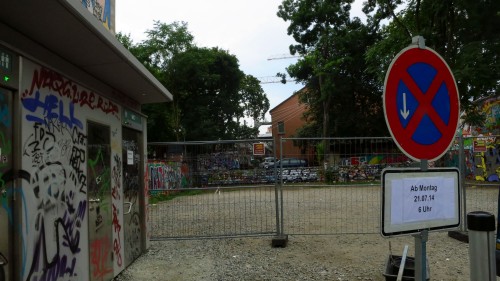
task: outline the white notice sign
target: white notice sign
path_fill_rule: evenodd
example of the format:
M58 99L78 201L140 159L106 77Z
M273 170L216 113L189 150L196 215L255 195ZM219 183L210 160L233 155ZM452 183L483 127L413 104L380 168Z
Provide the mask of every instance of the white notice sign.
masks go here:
M127 150L127 165L133 165L134 163L134 151L130 150Z
M383 174L384 182L383 191L382 230L383 234L392 233L402 234L423 229L440 229L444 227L448 228L458 226L460 219L459 211L460 207L458 184L458 169L434 169L424 172L417 170L407 170L384 170Z
M454 184L452 179L439 177L427 177L423 178L415 178L392 180L393 194L394 199L399 198L401 200L392 200L392 222L395 224L400 224L408 222L413 222L440 219L450 219L454 217L453 211L456 208L454 200L447 200L454 197Z

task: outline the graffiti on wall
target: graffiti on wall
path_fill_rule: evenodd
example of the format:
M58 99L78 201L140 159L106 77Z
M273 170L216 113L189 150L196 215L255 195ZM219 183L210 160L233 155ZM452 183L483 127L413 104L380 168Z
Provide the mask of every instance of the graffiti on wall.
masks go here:
M121 222L119 216L119 211L121 210L118 205L120 201L121 187L121 179L122 175L121 170L122 164L121 157L116 153L113 158L113 162L114 162L112 174L113 183L112 192L111 192L113 204L112 203L113 213L113 217L112 222L114 234L113 251L116 258L116 263L120 268L123 264L123 259L121 254L122 250L120 234L122 229Z
M30 195L35 204L28 207L36 209L33 222L29 224L34 227L26 234L32 237L31 231L35 232L35 243L29 256L33 257L26 280L56 280L61 277L69 277L76 276L75 266L77 262L77 257L81 250L80 245L81 227L85 219L87 203L85 199L86 187L86 176L81 167L82 157L85 153L85 135L77 125L52 120L57 117L48 115L43 116L48 122L41 123L29 118L34 111L23 99L23 105L30 113L26 114L26 119L31 122L31 134L27 137L22 149L23 160L30 162L32 169L30 187L24 194ZM42 109L42 117L47 111Z
M109 30L114 31L114 24L111 16L113 7L112 6L111 0L81 0L83 7L95 16L98 20L102 22L105 27Z
M144 203L145 219L146 228L145 231L146 231L145 235L147 239L146 240L146 247L149 248L149 244L151 236L150 215L149 213L150 211L149 201L151 197L150 196L149 189L150 191L149 182L149 178L150 178L149 174L149 170L147 167L146 170L144 174L143 183L144 188L143 193L145 197Z
M138 141L138 137L134 132L134 136L127 135L122 141L124 157L126 157L123 172L123 187L124 201L129 204L130 208L126 210L127 214L124 218L124 230L125 259L127 264L138 258L141 252L141 236L140 209L140 191L141 193L140 176L141 162Z
M4 132L0 130L0 195L4 194L6 186L6 179L4 179L4 175L2 171L8 169L9 169L9 157L11 157L12 153L12 143L10 139L5 136Z
M11 137L12 133L12 114L11 110L12 106L11 96L10 92L7 92L0 88L0 228L2 231L0 238L0 255L9 257L10 253L7 242L11 234L10 230L13 223L13 212L11 202L12 194L14 190L11 183L13 178L12 171L12 141ZM8 276L6 277L0 264L0 279L5 280Z
M107 275L113 271L113 268L107 267L106 262L109 258L110 254L108 250L111 246L109 243L109 237L105 237L101 239L97 239L93 240L90 244L90 262L92 265L92 276L96 279L103 278Z
M79 86L74 82L64 77L58 73L50 69L41 66L32 73L32 78L31 85L26 88L22 95L22 99L23 105L27 111L37 114L29 114L25 117L30 121L38 122L43 120L42 125L51 122L59 121L69 126L73 123L82 129L81 121L74 116L76 107L87 108L94 110L98 110L119 119L119 112L118 105L109 100ZM49 94L42 96L40 91L48 92Z
M0 125L8 128L11 127L12 123L12 114L10 110L8 102L6 100L5 93L2 92L0 96Z
M244 156L238 154L238 152L219 152L215 153L198 155L197 160L197 166L199 171L208 170L219 170L236 169L240 169L240 163L245 161L244 159L240 159Z
M485 129L489 132L493 134L500 134L500 98L497 97L496 99L490 99L485 102L483 107L483 111L486 112Z
M496 182L500 181L500 137L486 137L488 138L468 138L464 139L465 145L465 168L466 178L479 181ZM448 160L456 163L452 166L458 167L458 151L452 151ZM478 142L482 143L481 145L477 145ZM476 143L476 145L472 144Z
M172 162L153 161L148 163L149 187L150 191L153 192L157 190L173 190L187 187L190 181L189 176L189 169L186 163Z
M463 131L464 136L479 136L496 135L500 135L500 98L497 94L497 96L486 99L482 101L479 105L481 111L485 117L485 121L483 126L471 126L465 123Z
M86 279L89 273L88 267L89 257L91 262L104 255L109 255L105 248L99 248L99 240L88 244L88 203L87 199L89 183L87 177L87 162L86 155L88 140L85 124L85 113L97 112L101 116L111 116L119 121L120 115L118 105L80 86L74 82L47 68L26 63L21 99L22 113L22 141L21 145L22 165L29 175L29 183L21 187L26 201L24 214L25 218L22 239L26 241L25 251L23 255L23 266L20 272L22 280L59 280ZM112 269L99 267L95 269L106 272ZM111 184L107 182L99 186L111 188ZM112 223L111 218L103 223ZM99 275L104 272L94 272Z

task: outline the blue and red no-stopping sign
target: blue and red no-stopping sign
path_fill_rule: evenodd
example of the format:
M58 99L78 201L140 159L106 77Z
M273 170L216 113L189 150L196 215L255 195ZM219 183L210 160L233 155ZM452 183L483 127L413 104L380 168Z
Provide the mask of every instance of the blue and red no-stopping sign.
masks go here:
M402 50L393 60L385 77L383 103L386 122L393 138L401 150L409 157L417 161L424 160L432 161L438 159L447 151L454 139L459 119L459 98L456 83L450 69L444 60L434 51L428 48L422 49L417 46L412 46Z

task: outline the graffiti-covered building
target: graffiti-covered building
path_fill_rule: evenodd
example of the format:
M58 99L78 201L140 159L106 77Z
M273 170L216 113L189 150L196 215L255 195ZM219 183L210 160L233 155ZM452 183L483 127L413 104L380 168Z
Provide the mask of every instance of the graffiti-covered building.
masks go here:
M146 118L141 112L141 104L171 101L172 95L114 38L114 0L60 0L56 1L9 1L0 10L0 280L51 280L109 280L116 276L148 247L147 211L148 205L146 159Z

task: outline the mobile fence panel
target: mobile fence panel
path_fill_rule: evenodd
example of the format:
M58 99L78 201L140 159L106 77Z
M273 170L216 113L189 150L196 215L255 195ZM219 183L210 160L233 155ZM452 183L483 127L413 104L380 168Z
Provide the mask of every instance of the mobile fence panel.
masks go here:
M413 162L401 152L392 139L386 138L285 138L258 140L172 143L152 143L148 145L149 215L149 221L152 239L189 238L287 234L294 235L315 235L379 233L381 200L381 173L384 168L420 167L420 163ZM447 153L437 161L428 163L430 167L458 167L461 171L462 181L463 220L470 211L482 210L498 215L498 205L500 166L500 139L497 135L479 138L458 138ZM259 144L261 154L254 155L255 143Z
M277 211L277 193L275 182L274 170L264 166L264 159L268 160L273 159L273 140L261 140L167 143L148 143L148 153L149 209L149 219L151 239L230 237L237 236L272 235L277 233L278 220Z
M276 234L276 223L275 190L274 186L263 185L258 187L250 186L234 188L229 187L188 189L176 192L171 199L151 204L149 209L151 232L151 239L156 240L172 238L202 238L271 235Z
M287 167L281 166L277 176L281 184L279 193L282 197L283 217L281 221L282 231L287 234L302 235L353 234L379 233L381 197L381 185L380 178L382 170L387 167L412 167L419 163L414 163L399 150L391 138L281 138L280 143L280 158L286 166L286 159L299 159L305 161L304 167ZM304 171L310 175L312 170L317 177L313 181L304 175Z
M281 138L279 148L281 158L305 159L308 164L307 169L316 171L319 179L316 183L306 182L299 176L302 168L286 168L282 167L277 177L281 184L283 216L280 227L285 234L337 234L360 233L379 233L381 193L380 173L386 167L402 168L411 167L420 167L420 164L410 160L401 152L391 138L333 138L329 139ZM461 170L463 185L462 197L464 209L462 209L463 227L467 227L465 220L467 212L482 210L498 215L500 164L500 136L483 137L458 138L447 153L437 161L428 163L430 167L457 167ZM322 147L326 142L329 148L326 152Z
M283 232L287 234L300 235L350 234L379 233L380 215L380 191L381 187L378 185L325 185L321 186L307 185L283 185Z
M496 135L457 138L455 144L445 156L441 158L442 165L460 167L465 188L463 217L465 220L467 212L478 211L486 211L498 216L498 204L500 184L500 136Z

